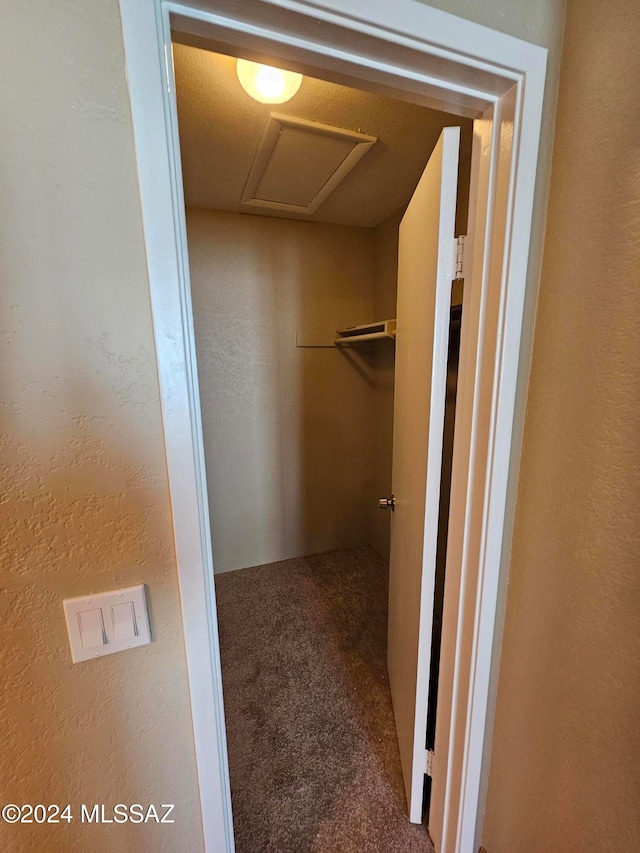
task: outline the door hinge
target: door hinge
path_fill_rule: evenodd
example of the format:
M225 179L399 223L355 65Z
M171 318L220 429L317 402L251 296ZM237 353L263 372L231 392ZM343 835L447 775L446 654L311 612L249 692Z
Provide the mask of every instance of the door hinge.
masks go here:
M433 750L425 750L425 774L432 778L434 754Z
M465 278L465 246L466 236L462 235L455 239L454 244L454 268L452 278L455 280Z

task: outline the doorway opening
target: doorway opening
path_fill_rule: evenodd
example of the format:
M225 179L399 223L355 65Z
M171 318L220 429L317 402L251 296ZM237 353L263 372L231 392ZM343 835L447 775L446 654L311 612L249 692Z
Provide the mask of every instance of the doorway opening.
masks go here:
M519 437L514 425L523 406L517 376L528 351L522 335L547 52L542 48L410 0L374 7L365 0L325 0L320 3L303 0L254 0L239 5L233 0L120 0L120 5L142 211L162 411L205 850L233 852L234 848L206 480L191 301L171 48L173 35L188 44L246 51L247 57L277 56L282 67L295 62L303 72L320 68L322 78L374 86L380 91L474 119L469 232L473 248L466 273L449 529L455 532L448 548L436 739L429 824L436 848L443 853L461 853L479 846L485 774L491 741L491 704L495 691L500 631L498 608L510 538L509 514L513 504Z
M348 830L344 817L352 809L370 843L378 832L380 849L430 849L426 834L409 825L386 669L387 596L392 510L380 511L379 498L392 496L396 304L399 227L443 127L460 127L455 234L466 234L473 121L375 93L305 75L300 90L289 102L275 106L258 103L241 90L234 56L175 43L174 60L193 313L219 625L234 821L238 849L304 849L309 831L335 845ZM434 591L429 715L423 746L433 749L452 452L463 280L455 280L450 292L450 326L436 579ZM363 137L369 147L314 208L314 203Z

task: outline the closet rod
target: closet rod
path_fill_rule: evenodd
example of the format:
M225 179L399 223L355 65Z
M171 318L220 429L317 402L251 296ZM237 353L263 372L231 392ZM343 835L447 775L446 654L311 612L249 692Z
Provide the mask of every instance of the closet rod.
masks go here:
M337 346L353 346L364 342L387 339L392 341L395 337L395 332L389 334L386 332L382 331L378 332L356 335L349 337L341 337L334 339L334 344Z

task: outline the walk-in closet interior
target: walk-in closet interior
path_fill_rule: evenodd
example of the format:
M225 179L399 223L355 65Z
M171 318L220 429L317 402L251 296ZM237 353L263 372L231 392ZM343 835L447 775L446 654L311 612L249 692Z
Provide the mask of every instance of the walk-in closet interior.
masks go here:
M461 132L456 231L466 234L472 122L415 103L304 75L295 94L282 103L262 102L243 88L236 58L184 44L173 45L191 285L220 640L235 837L238 853L263 851L432 850L425 826L409 824L386 669L387 591L391 511L379 508L379 498L390 496L393 442L398 229L403 215L443 127L457 125ZM453 283L437 574L432 691L436 685L439 614L441 607L463 282Z

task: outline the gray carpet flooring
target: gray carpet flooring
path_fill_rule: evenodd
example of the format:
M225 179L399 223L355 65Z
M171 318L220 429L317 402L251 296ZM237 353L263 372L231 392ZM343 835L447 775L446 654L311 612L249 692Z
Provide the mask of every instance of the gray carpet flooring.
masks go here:
M386 610L388 575L386 565L369 546L300 558L219 575L216 584L230 772L237 853L374 853L434 853L426 829L408 822L386 667Z

